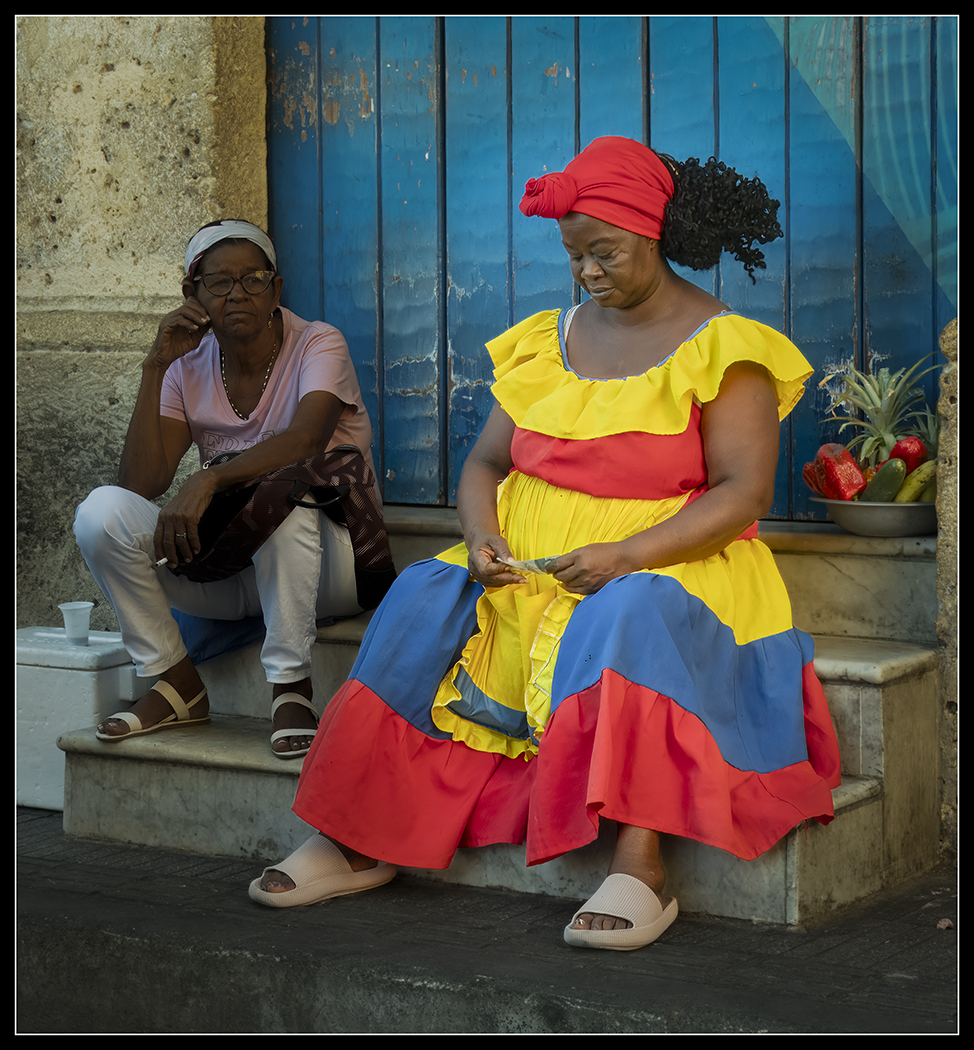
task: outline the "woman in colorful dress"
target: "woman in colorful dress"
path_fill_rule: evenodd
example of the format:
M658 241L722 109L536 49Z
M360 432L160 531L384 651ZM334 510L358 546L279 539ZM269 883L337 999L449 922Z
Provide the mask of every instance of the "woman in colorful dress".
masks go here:
M743 317L672 271L669 260L704 270L730 249L751 274L765 263L758 245L781 235L773 202L759 181L743 179L719 162L678 164L629 139L599 138L565 168L527 183L521 211L558 220L574 279L590 297L576 308L537 313L488 345L495 366L494 409L466 463L457 498L464 543L403 573L375 614L349 679L329 706L303 771L293 810L320 833L251 884L250 897L275 908L308 903L382 884L395 876L395 865L445 869L458 847L525 841L528 865L542 863L595 840L601 818L617 822L617 840L606 881L564 928L569 944L628 951L654 941L677 917L677 901L666 893L659 835L682 835L752 860L806 819L832 820L831 789L839 784L838 752L827 704L812 668L812 639L793 627L787 592L755 524L771 507L780 422L796 404L812 368L783 335Z

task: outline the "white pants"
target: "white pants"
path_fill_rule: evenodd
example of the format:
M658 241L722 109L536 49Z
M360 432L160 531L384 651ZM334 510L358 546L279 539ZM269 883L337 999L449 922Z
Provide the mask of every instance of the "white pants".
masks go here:
M268 683L292 683L311 676L311 650L316 637L316 618L358 614L352 545L347 530L319 512L295 508L255 554L252 566L228 580L201 584L173 574L164 565L156 569L153 539L160 508L124 488L108 486L95 489L76 511L74 530L80 549L97 584L115 609L124 644L136 666L139 677L158 676L188 655L170 608L205 618L237 620L263 613L267 633L260 657Z

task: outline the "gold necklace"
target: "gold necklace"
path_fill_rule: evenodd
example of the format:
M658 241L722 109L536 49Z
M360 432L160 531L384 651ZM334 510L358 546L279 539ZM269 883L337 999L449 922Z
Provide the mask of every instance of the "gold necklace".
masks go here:
M245 415L239 411L233 402L229 392L225 374L225 356L222 347L220 349L220 357L221 375L226 395L231 408L238 417L244 420L249 419L249 415ZM258 403L266 388L273 365L276 358L278 347L277 342L275 338L271 356L263 381L260 394L258 398Z

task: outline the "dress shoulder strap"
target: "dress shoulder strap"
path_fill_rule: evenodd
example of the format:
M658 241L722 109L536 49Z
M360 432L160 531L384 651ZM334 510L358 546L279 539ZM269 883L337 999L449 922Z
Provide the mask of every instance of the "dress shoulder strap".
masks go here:
M567 340L569 330L574 314L581 304L576 304L566 310L564 317L562 333L564 339Z

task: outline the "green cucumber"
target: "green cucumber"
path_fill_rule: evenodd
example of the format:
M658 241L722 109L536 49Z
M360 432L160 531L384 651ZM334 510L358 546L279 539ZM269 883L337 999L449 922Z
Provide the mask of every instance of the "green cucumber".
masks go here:
M902 486L907 474L906 462L895 457L886 461L876 472L859 498L860 502L892 502L895 496Z

